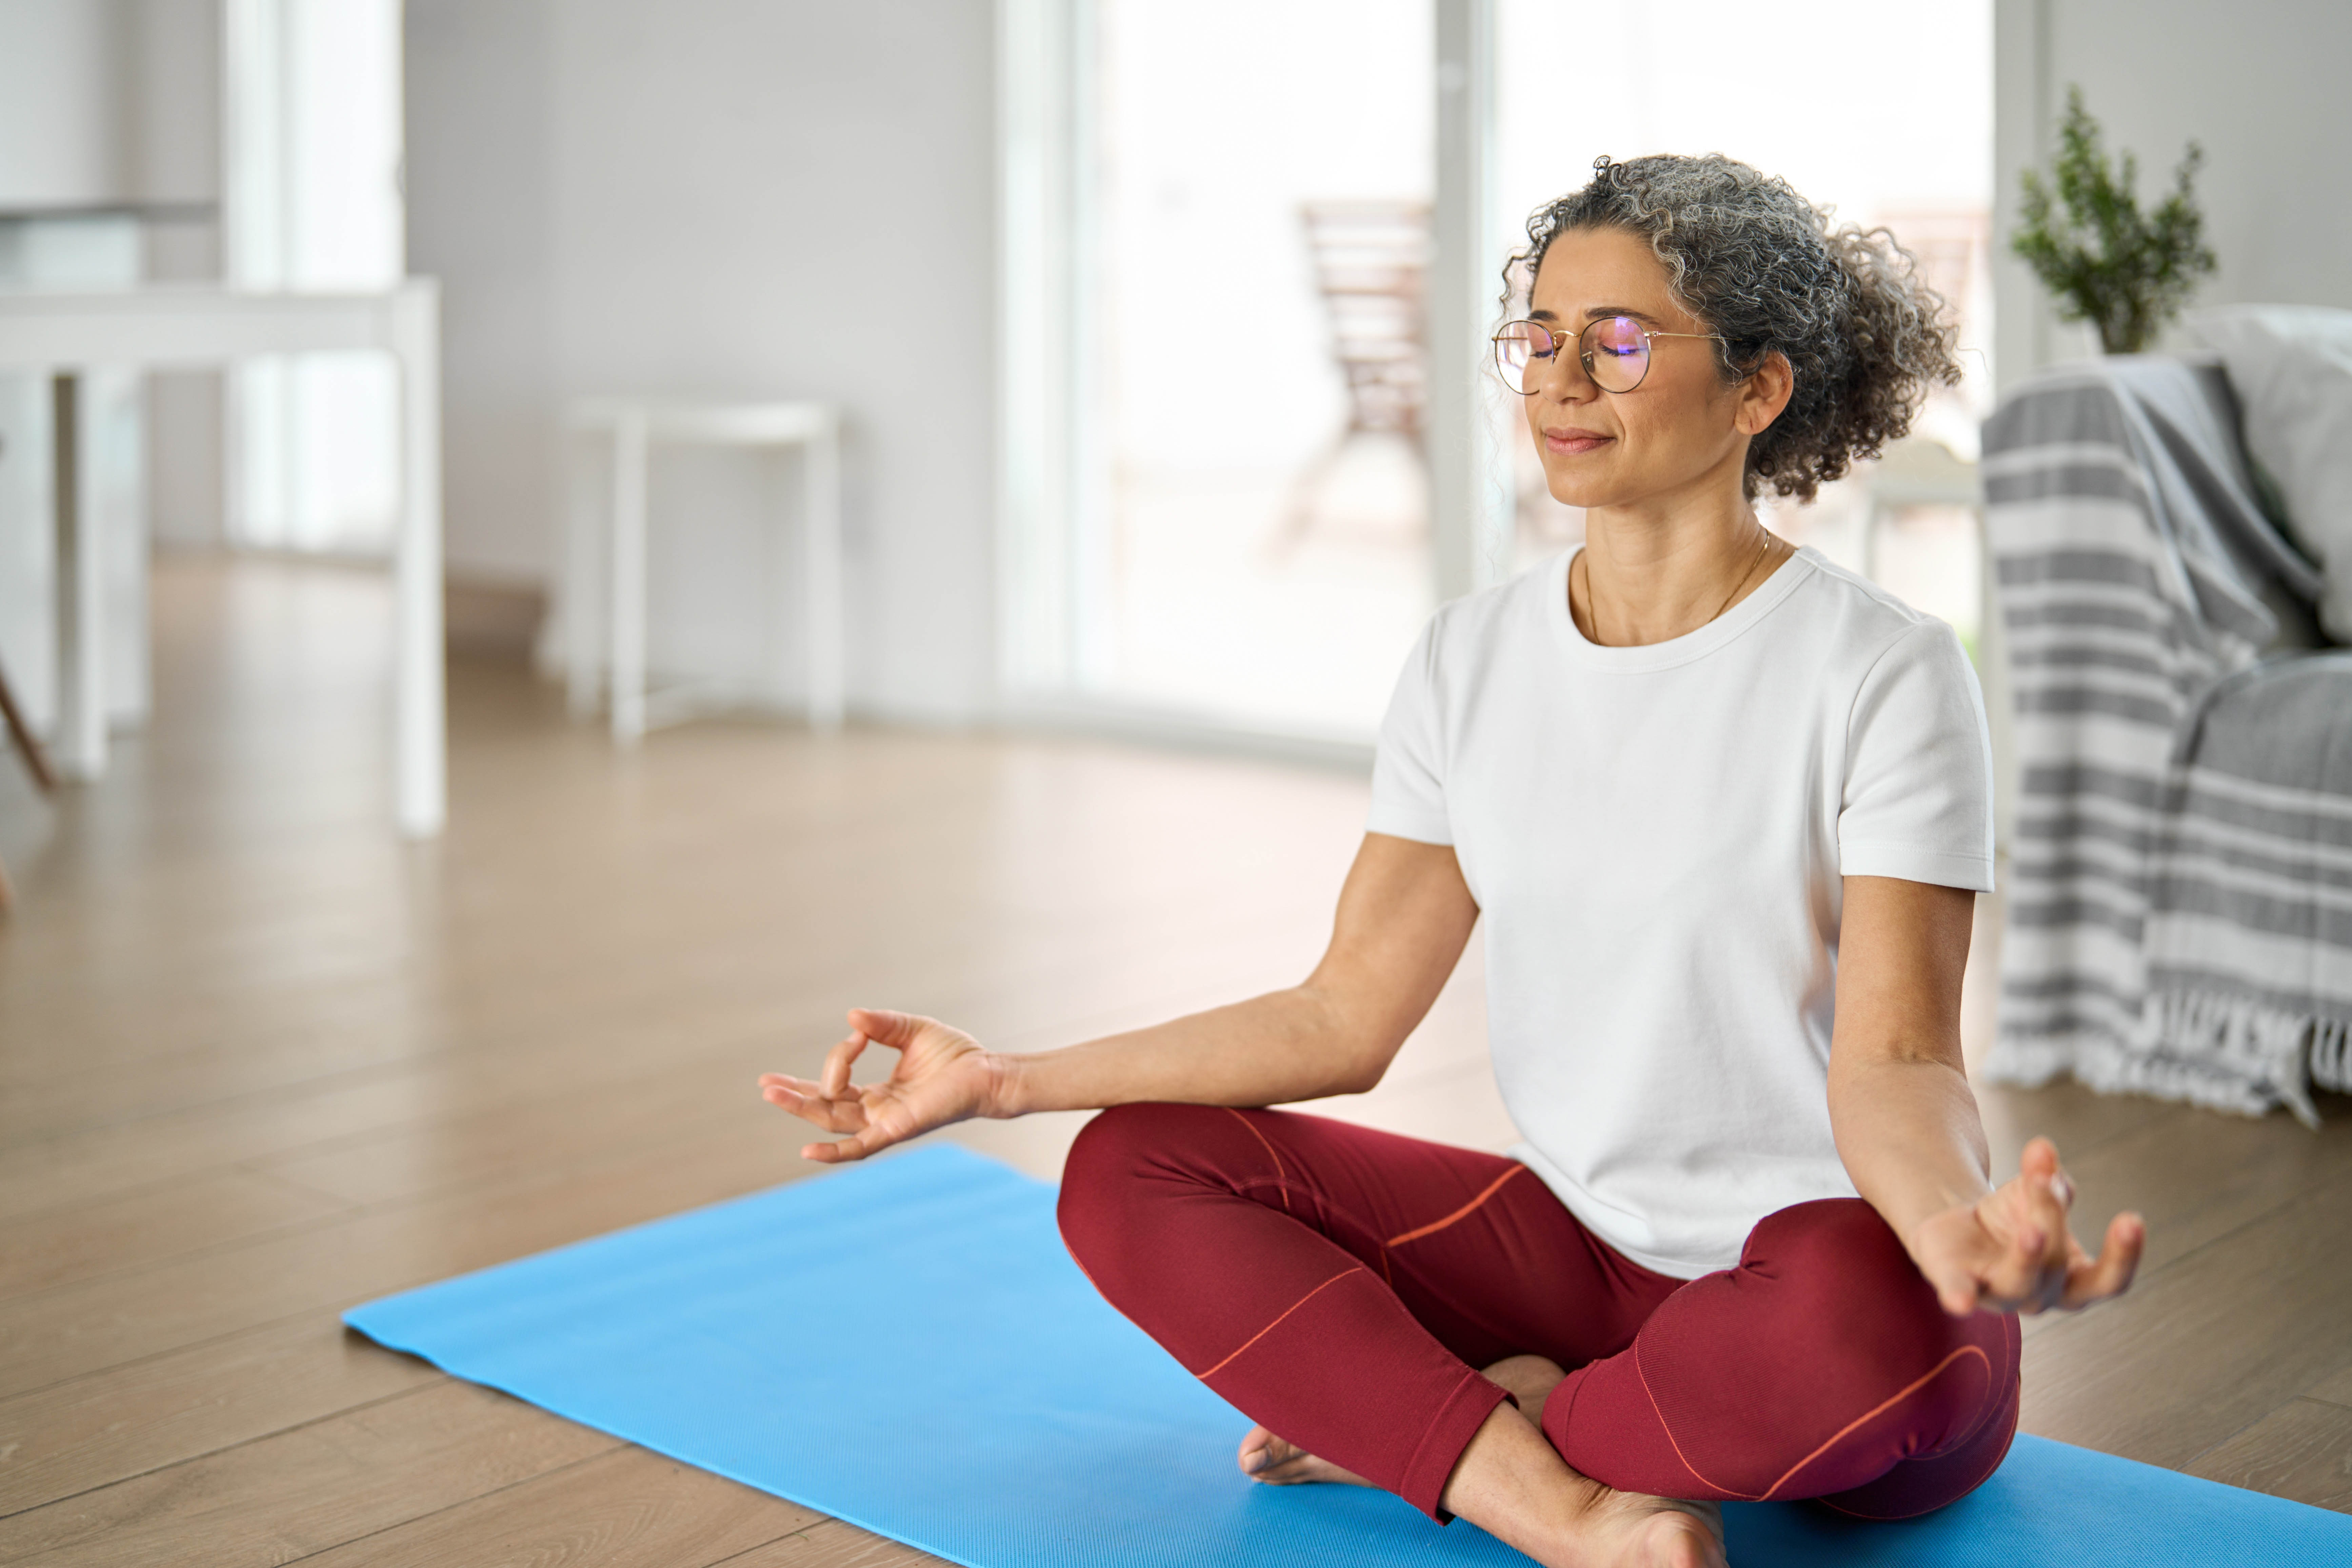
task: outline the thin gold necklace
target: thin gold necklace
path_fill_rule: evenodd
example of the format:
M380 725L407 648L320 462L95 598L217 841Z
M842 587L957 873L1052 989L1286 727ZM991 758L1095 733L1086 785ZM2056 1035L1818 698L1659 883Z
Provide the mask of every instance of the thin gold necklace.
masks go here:
M1769 550L1772 535L1758 522L1759 545L1740 577L1716 612L1700 623L1701 627L1720 618L1748 582L1757 567ZM1588 558L1586 563L1586 580L1589 614L1592 623L1594 643L1606 646L1599 622L1596 580Z

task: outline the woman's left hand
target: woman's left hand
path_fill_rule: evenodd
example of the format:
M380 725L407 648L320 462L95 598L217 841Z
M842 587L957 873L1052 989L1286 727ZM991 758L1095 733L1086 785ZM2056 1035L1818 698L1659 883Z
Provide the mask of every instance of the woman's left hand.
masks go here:
M1949 1209L1923 1222L1909 1239L1909 1250L1948 1312L1960 1317L1980 1309L2032 1314L2054 1307L2073 1311L2121 1292L2129 1285L2145 1244L2145 1222L2135 1213L2117 1214L2107 1228L2104 1249L2095 1259L2086 1254L2072 1233L2067 1218L2074 1192L2050 1139L2036 1136L2022 1152L2020 1174L1975 1203Z

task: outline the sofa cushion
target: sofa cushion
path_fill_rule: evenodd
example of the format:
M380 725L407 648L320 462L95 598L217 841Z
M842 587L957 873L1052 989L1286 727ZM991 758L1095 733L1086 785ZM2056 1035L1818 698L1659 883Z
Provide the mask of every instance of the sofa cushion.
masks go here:
M2352 310L2305 306L2238 305L2196 312L2185 323L2191 338L2221 356L2242 408L2245 443L2258 485L2279 508L2288 534L2320 567L2326 582L2319 607L2321 623L2337 643L2352 643Z

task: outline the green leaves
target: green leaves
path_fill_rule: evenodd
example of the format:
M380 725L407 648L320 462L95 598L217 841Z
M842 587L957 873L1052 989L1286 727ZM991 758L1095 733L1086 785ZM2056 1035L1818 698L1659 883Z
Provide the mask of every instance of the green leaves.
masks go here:
M2176 172L2174 192L2149 214L2142 214L2136 194L2137 160L2129 151L2123 152L2119 174L2104 151L2099 125L2086 111L2080 87L2072 87L2051 182L2032 169L2023 172L2022 223L2011 246L2055 296L2062 319L2093 322L2106 353L2136 352L2143 350L2161 325L2178 314L2202 277L2215 271L2216 258L2200 242L2202 218L2193 201L2192 180L2203 159L2200 146L2191 141Z

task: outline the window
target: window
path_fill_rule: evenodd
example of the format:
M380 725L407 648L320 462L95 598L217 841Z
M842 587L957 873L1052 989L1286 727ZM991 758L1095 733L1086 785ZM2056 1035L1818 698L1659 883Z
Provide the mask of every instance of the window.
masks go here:
M400 8L397 0L231 0L226 10L226 220L228 278L237 287L310 290L382 289L404 272L404 204L398 184L402 144ZM232 373L229 525L232 539L248 546L375 554L389 549L398 506L398 392L394 365L383 355L324 354L256 362Z

